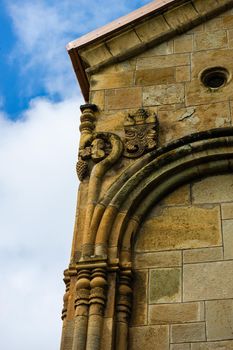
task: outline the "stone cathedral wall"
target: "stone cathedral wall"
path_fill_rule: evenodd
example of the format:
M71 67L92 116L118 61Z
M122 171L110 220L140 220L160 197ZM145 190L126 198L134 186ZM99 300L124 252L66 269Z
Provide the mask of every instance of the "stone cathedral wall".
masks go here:
M194 350L233 349L233 204L233 175L221 175L206 178L181 187L169 195L158 205L153 208L142 226L135 242L133 263L135 274L133 312L130 331L130 350L143 349L152 350L156 342L156 350Z
M228 69L231 77L233 70L233 14L231 10L197 27L182 35L144 52L138 56L118 64L112 65L91 76L91 93L90 102L98 105L100 109L99 118L97 124L97 130L113 131L124 137L123 127L125 114L132 112L141 107L147 108L157 113L160 124L160 133L159 140L161 145L194 132L231 125L232 121L233 82L231 79L225 87L215 91L207 88L200 82L200 72L209 67L220 66ZM124 47L122 42L122 52Z
M144 349L151 350L156 346L156 350L194 350L233 349L233 179L231 175L209 177L209 178L183 186L171 194L152 210L140 229L134 249L135 292L130 332L130 350ZM200 79L201 72L209 67L225 67L231 76L233 72L233 11L228 11L188 32L147 51L136 57L121 63L109 67L91 77L91 102L97 104L100 108L97 130L114 132L124 138L124 117L142 107L157 114L159 121L159 143L161 147L176 139L195 132L232 125L233 91L233 80L224 87L214 91L204 86ZM126 159L118 168L111 171L105 182L107 187L127 164Z
M141 226L134 243L133 257L134 285L132 315L130 323L129 342L129 350L233 350L233 175L228 174L206 177L184 185L168 195L150 211ZM98 105L96 127L95 132L113 132L125 140L124 121L128 114L133 114L140 108L157 115L159 123L158 144L162 147L173 141L196 132L232 126L233 100L233 9L180 35L121 63L113 64L90 76L90 103ZM86 212L86 198L89 182L89 177L79 185L78 203L71 258L72 263L79 260L80 256L82 237ZM76 278L75 272L70 284L65 350L71 350L75 316L75 288ZM227 73L226 84L218 89L212 89L204 85L201 79L202 72L211 67L224 69ZM106 191L134 160L123 157L106 173L102 183L100 197L105 195ZM108 304L104 325L104 337L100 350L110 350L107 339L112 339L114 319L115 296L109 294ZM108 41L108 48L116 55L124 52L126 42L131 41L137 43L138 37L125 33ZM141 25L140 39L146 38L153 24L148 20ZM94 65L105 52L100 49L97 56L91 56L91 50L87 54ZM161 16L153 30L160 30L168 25ZM115 284L109 279L109 291L114 290Z

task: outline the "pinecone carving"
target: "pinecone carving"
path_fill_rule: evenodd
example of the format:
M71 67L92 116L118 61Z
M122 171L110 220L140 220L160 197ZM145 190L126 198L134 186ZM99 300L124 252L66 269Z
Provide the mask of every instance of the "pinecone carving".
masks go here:
M76 166L76 170L78 177L80 181L83 181L86 176L88 175L88 166L87 162L81 159L77 162Z

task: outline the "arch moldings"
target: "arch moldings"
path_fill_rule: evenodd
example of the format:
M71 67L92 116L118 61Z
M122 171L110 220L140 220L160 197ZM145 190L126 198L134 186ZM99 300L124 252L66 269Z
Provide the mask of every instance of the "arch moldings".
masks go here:
M97 350L102 349L101 339L105 324L111 319L110 343L104 347L115 349L127 350L128 336L128 326L131 312L132 282L132 275L131 252L135 237L139 227L149 210L167 194L183 184L209 175L233 172L233 128L223 128L206 131L187 136L157 150L148 153L126 169L115 182L96 203L91 218L88 238L84 238L81 258L75 265L79 275L76 287L79 307L76 313L76 339L82 337L82 345L79 349ZM108 308L108 299L114 297L114 307L108 320L105 312ZM85 308L85 321L78 331L78 326L83 317L83 308ZM90 295L89 303L82 295ZM109 284L109 275L114 283ZM81 272L85 271L85 279ZM72 350L77 350L74 345ZM115 347L113 344L115 338Z
M100 259L106 259L110 262L119 259L120 264L127 264L131 262L130 255L130 249L132 245L132 240L140 224L150 208L162 199L166 194L185 183L194 179L213 174L218 174L232 171L233 163L233 128L225 128L221 129L215 129L190 135L174 142L163 148L151 152L147 154L125 170L118 179L109 189L97 203L94 210L90 227L91 234L90 239L87 245L92 247L90 256ZM82 261L86 260L84 244Z

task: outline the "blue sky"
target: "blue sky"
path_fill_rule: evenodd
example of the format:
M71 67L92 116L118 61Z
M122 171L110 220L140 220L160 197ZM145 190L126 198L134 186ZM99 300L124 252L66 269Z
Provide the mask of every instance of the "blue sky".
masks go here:
M86 6L86 2L82 0L75 2L68 0L62 2L41 0L42 1L20 1L5 1L1 7L0 13L1 29L1 39L0 53L2 78L0 82L0 86L1 106L8 115L9 118L14 120L20 118L21 112L29 107L31 99L39 96L48 97L55 102L63 100L64 96L64 91L61 82L55 86L50 86L48 79L58 81L52 76L52 72L60 77L67 75L66 80L70 80L70 86L74 87L74 76L69 66L68 57L64 49L67 42L73 40L82 35L119 17L149 2L150 1L122 1L118 3L114 0L111 1L112 7L109 6L109 1L90 1ZM102 6L106 3L106 7Z
M1 164L0 179L0 250L1 284L0 292L1 308L0 326L1 332L1 349L8 350L16 349L21 350L59 350L60 336L62 324L60 318L64 288L62 280L62 270L68 266L72 236L78 183L75 173L75 166L79 135L78 131L79 107L83 102L65 47L68 42L129 12L146 4L151 1L113 0L65 0L61 1L49 0L2 0L0 10L0 56L1 68L0 91L0 160Z

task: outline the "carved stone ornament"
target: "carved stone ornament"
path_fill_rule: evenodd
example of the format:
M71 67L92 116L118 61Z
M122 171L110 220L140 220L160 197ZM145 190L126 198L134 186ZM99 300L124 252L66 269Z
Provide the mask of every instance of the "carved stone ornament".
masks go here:
M143 109L139 109L134 115L128 115L125 120L124 125L125 132L124 149L124 156L130 158L136 158L142 156L143 154L156 148L158 143L158 121L157 117L155 113L150 113Z
M102 160L108 156L111 150L111 146L109 142L108 141L108 137L106 136L102 133L98 134L99 133L94 133L93 135L93 139L82 149L80 149L79 154L79 160L78 160L76 168L78 176L81 182L88 174L88 164L87 160L91 160L96 163L100 162Z
M83 181L89 172L89 161L91 160L95 163L99 163L107 157L110 157L110 163L115 162L115 155L118 159L122 152L122 146L118 144L123 144L122 143L118 136L114 134L106 132L94 132L95 128L95 113L97 106L90 104L85 105L81 106L82 115L81 116L81 123L80 127L81 135L79 151L78 157L78 161L76 167L77 174L80 181ZM112 158L111 151L115 154Z

